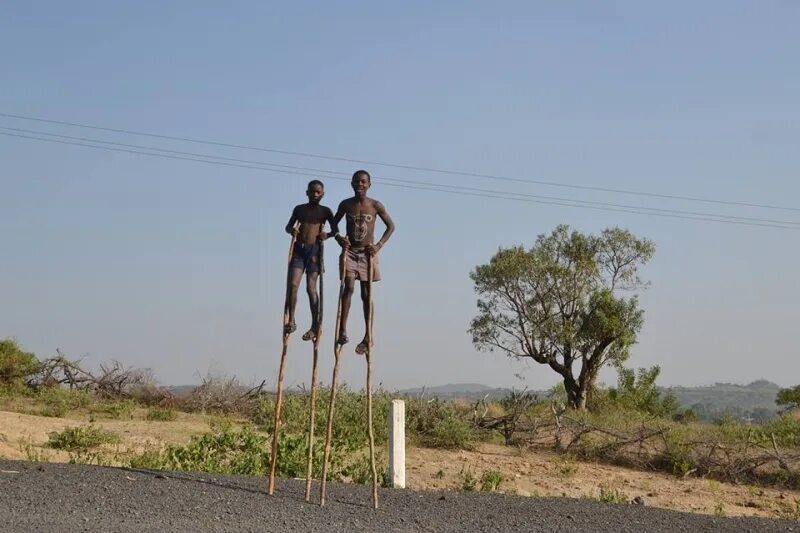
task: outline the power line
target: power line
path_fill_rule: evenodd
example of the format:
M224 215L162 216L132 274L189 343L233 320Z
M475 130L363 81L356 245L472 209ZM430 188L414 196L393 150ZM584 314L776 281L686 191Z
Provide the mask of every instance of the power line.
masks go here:
M10 118L124 134L150 137L185 142L256 151L336 161L389 167L410 170L462 176L493 180L523 183L618 194L725 205L799 212L800 208L738 201L733 201L631 190L573 184L471 172L369 160L279 149L174 136L117 128L113 128L6 113L0 113L0 117Z
M540 200L574 203L597 207L609 207L623 209L632 209L638 212L657 213L665 213L694 216L782 225L800 225L800 222L690 211L658 208L603 202L590 201L568 198L546 196L461 186L455 186L433 182L376 176L375 180L430 187L455 191L469 191L484 194L509 196L510 195ZM0 126L0 130L5 130L92 143L97 143L128 148L189 156L195 158L212 159L282 169L299 170L327 176L334 174L349 176L349 173L324 169L312 168L220 156L123 143L90 138L73 136L19 128Z
M688 216L675 214L646 212L635 209L620 209L553 201L537 200L516 196L512 193L488 194L449 189L435 185L429 186L384 182L383 185L392 187L416 190L423 190L483 198L492 198L522 202L615 212L689 220L715 222L751 226L798 230L796 226L767 223L759 223L716 218L712 216ZM60 144L86 147L95 149L169 159L190 161L229 167L244 168L284 174L290 174L316 178L319 174L280 168L269 168L258 165L223 161L204 158L213 156L204 156L192 157L153 152L108 146L96 145L88 143L39 137L10 133L0 132L4 136ZM350 181L348 177L328 176L331 180Z

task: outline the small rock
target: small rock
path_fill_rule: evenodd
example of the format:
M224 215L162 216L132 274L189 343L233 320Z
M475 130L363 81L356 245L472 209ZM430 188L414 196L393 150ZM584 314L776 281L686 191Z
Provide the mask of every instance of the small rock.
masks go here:
M639 505L645 505L645 501L643 497L641 496L636 496L631 502L632 504Z

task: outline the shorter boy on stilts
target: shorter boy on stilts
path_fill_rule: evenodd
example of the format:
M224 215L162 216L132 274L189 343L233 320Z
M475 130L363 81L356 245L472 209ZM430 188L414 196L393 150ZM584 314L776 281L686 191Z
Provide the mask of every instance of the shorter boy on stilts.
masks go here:
M296 330L295 313L298 288L304 272L306 273L307 289L311 314L311 327L303 336L303 340L313 340L313 352L309 435L308 444L308 466L306 500L309 500L312 467L313 433L318 351L321 332L321 298L323 266L323 241L338 231L332 211L319 203L324 195L324 184L318 180L313 180L308 184L307 191L308 203L296 206L285 229L292 237L289 254L283 329L283 346L280 364L276 395L275 412L272 441L272 453L268 491L271 496L274 492L283 390L289 336ZM326 222L330 224L331 232L327 235L323 229ZM318 281L320 285L320 294L316 293Z
M338 232L338 227L331 209L319 203L324 195L324 184L318 180L312 180L309 184L306 192L309 201L294 208L286 228L287 233L296 235L293 254L290 261L287 284L285 307L289 321L285 325L284 334L291 334L296 330L295 311L299 286L304 272L306 273L306 284L312 320L311 326L302 337L305 341L313 340L319 327L317 323L319 298L317 291L317 279L320 274L321 257L320 259L321 242ZM326 221L330 224L331 232L327 234L322 230Z

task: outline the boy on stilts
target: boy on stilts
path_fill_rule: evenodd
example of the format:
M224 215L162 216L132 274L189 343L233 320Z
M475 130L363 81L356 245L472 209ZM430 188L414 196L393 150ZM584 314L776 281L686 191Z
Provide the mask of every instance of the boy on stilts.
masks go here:
M287 312L288 320L283 333L288 335L296 331L295 311L299 286L304 272L306 273L306 284L312 320L311 328L303 334L302 339L306 341L313 340L319 327L317 323L319 299L317 292L317 279L320 274L321 259L320 254L321 248L320 243L338 232L338 227L331 209L319 203L324 195L324 184L318 180L311 180L307 189L308 203L299 205L294 208L285 231L296 236L293 253L290 263L287 284L285 308ZM330 224L331 231L328 235L322 230L326 221Z
M341 202L332 223L337 225L346 216L346 236L335 234L336 240L343 249L342 255L346 256L345 283L342 305L342 315L340 329L337 334L339 344L345 344L349 342L347 334L347 321L356 280L360 280L360 290L366 327L370 322L370 282L380 281L378 265L378 253L395 231L395 225L382 203L366 195L371 185L371 176L366 170L359 170L353 174L351 185L354 191L354 196ZM367 326L363 340L354 349L357 354L365 354L369 345L369 332ZM386 228L381 238L376 243L374 239L375 221L379 216ZM370 257L373 262L372 280L369 279L369 267Z
M307 501L311 482L314 415L319 339L321 332L321 294L317 294L317 282L322 288L323 241L338 231L332 211L319 203L324 195L324 184L318 180L313 180L308 184L307 191L308 203L296 206L285 229L292 237L289 254L283 330L283 345L277 387L272 444L272 453L268 492L271 496L274 490L284 379L289 337L296 329L295 312L298 288L304 272L306 273L307 289L312 320L311 327L301 338L313 341L313 353L310 416L307 487ZM324 233L324 226L326 222L330 224L331 234Z
M371 384L372 370L372 325L373 319L372 282L381 279L377 267L377 254L395 230L395 225L385 208L379 201L365 196L371 184L371 177L364 169L354 172L351 180L354 196L343 201L339 205L333 224L337 224L346 216L346 236L334 235L342 248L340 259L340 270L341 282L335 334L335 358L327 425L327 429L320 494L320 505L325 505L327 469L331 449L332 427L338 371L342 346L349 341L346 325L356 280L360 282L361 294L365 323L365 337L355 349L356 353L365 355L367 363L367 395L370 459L373 478L373 507L378 508L377 485L377 474L375 464L374 436L372 424L372 388ZM378 216L387 227L380 240L375 243L374 236L375 223Z

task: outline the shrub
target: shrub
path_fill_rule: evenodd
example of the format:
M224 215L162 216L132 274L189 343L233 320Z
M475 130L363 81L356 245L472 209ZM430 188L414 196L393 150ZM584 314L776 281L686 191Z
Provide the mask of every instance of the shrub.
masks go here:
M776 439L782 447L793 448L800 448L800 421L789 414L785 414L782 416L771 420L761 425L759 430L763 439L771 438L774 434Z
M660 373L660 367L654 366L648 369L641 368L634 370L617 365L618 383L616 388L612 388L607 392L608 398L611 402L620 406L659 417L671 417L677 414L679 406L676 396L671 391L663 395L655 383ZM595 394L602 394L599 390Z
M424 447L454 449L471 449L476 439L476 430L468 418L469 414L465 408L459 409L456 404L436 399L429 401L425 401L421 399L409 399L406 403L406 432L417 444Z
M96 404L90 408L91 413L99 413L107 415L109 418L118 419L124 419L129 420L133 418L133 414L138 404L133 400L127 399L111 402L105 402Z
M477 487L478 480L473 474L471 469L467 466L461 469L462 481L462 490L470 492L475 491Z
M92 398L90 391L86 390L72 390L60 387L44 388L39 394L39 398L43 403L40 414L49 417L62 417L69 411L81 408L85 408L90 405Z
M97 447L103 444L118 442L119 438L116 434L95 426L90 425L79 427L68 427L60 432L50 432L47 445L52 448L69 451L75 451L86 450Z
M353 483L360 484L372 484L372 471L369 456L369 452L365 451L357 454L355 460L351 460L350 464L342 469L342 475L350 478ZM381 486L386 487L391 486L388 469L388 461L382 450L377 449L375 459L378 482Z
M186 446L171 445L160 451L147 451L130 459L130 467L184 471L195 471L250 475L267 475L271 464L271 441L265 436L248 427L240 429L231 429L194 436ZM305 435L282 434L279 440L277 471L277 476L290 478L305 477L307 461L307 439ZM329 479L340 479L342 474L343 449L333 445L329 470ZM323 439L315 439L313 473L318 478L321 474L324 443Z
M800 384L791 388L785 388L778 391L776 398L775 403L788 409L796 408L800 406Z
M361 392L350 391L345 385L337 389L333 426L333 441L351 451L361 449L368 441L367 409L365 395ZM310 393L299 394L284 395L281 416L281 433L305 434L308 430L309 421ZM388 442L388 410L390 395L386 391L378 390L373 393L373 428L376 445ZM275 408L274 397L261 397L251 419L256 425L268 433L272 433ZM315 435L324 436L326 431L327 413L330 397L330 388L319 388L316 400Z
M418 445L428 447L458 449L470 449L478 436L470 418L471 412L469 407L437 399L427 401L417 398L406 398L406 435L409 440ZM343 386L337 390L333 429L333 441L351 451L361 449L368 441L367 411L366 400L363 391L352 391ZM282 408L282 432L304 434L308 431L310 399L309 393L289 393L284 396ZM383 390L376 390L373 394L373 425L376 444L382 445L388 441L388 418L389 406L393 395ZM274 396L264 396L259 401L250 418L256 426L271 434L274 421ZM327 413L330 396L330 388L320 388L317 397L315 435L324 435L326 431Z
M24 383L25 379L33 374L38 370L39 362L33 353L23 351L16 341L12 339L2 339L0 342L0 385L7 385L20 384Z
M9 398L19 396L28 396L32 394L32 390L24 382L19 381L8 383L0 383L0 399L5 398Z
M559 476L563 479L567 479L570 478L576 474L578 468L574 457L568 454L564 454L556 457L553 461Z
M483 473L481 480L481 491L490 492L498 490L500 485L504 479L502 473L496 470L488 470Z
M177 419L178 415L176 411L171 408L151 407L148 411L146 417L147 421L172 421Z
M628 502L628 500L624 493L620 491L601 484L599 488L599 501L606 503L623 504Z

